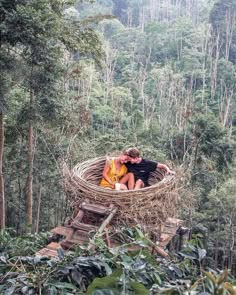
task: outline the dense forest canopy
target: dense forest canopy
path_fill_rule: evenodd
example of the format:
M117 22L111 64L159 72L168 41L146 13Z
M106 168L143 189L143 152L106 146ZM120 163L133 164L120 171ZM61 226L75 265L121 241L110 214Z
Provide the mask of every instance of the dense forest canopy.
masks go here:
M70 207L63 192L61 177L61 166L65 161L70 168L82 160L106 154L132 146L137 146L145 157L170 164L174 168L181 165L185 172L185 208L179 208L179 215L191 230L191 237L200 236L208 253L211 267L215 269L227 267L236 271L235 231L236 227L235 203L236 189L235 167L236 115L236 0L101 0L93 1L27 0L1 1L0 6L0 168L0 190L1 228L8 227L15 229L17 236L29 231L46 231L62 222L70 213Z

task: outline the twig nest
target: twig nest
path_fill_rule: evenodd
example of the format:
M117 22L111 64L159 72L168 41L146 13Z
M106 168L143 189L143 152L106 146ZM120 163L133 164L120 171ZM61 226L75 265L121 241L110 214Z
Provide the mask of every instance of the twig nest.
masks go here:
M64 187L66 194L75 210L86 198L92 203L107 206L113 204L118 208L118 212L113 222L116 224L125 224L130 227L139 224L143 227L145 231L150 231L157 230L165 220L168 217L175 217L176 213L176 207L178 196L177 177L174 175L165 175L165 171L158 169L150 174L149 183L150 186L138 190L118 191L104 188L99 186L102 176L102 172L106 161L106 157L101 157L89 160L82 163L77 164L71 172L65 165L63 169L64 179Z

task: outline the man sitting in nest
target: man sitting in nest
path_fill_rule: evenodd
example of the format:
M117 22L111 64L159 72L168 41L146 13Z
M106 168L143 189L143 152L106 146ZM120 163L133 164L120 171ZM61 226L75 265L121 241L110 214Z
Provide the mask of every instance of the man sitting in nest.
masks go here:
M167 165L145 159L142 158L138 149L136 148L129 148L123 153L129 157L128 163L124 163L128 170L129 174L134 176L134 178L132 182L129 178L128 186L129 190L135 190L148 186L148 180L151 172L155 171L157 167L158 168L163 169L165 170L167 174L175 174L175 172L169 169ZM122 184L122 179L121 182Z

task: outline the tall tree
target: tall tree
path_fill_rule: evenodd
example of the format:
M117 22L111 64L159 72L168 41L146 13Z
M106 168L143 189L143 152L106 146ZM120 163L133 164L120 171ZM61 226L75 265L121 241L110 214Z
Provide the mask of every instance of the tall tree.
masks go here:
M4 115L6 111L6 95L9 91L12 85L11 74L13 73L14 65L16 62L15 58L8 52L8 48L4 46L4 42L0 39L0 66L1 70L0 79L0 229L5 228L5 198L4 185L3 164L4 142Z
M32 223L32 204L33 160L34 138L34 133L33 129L36 122L37 105L42 107L42 104L51 100L53 96L57 96L59 92L56 85L63 73L62 63L60 61L67 50L76 52L79 51L81 57L88 54L98 60L101 56L101 44L97 35L91 27L89 21L85 21L81 22L67 14L65 10L66 6L73 4L73 1L63 1L58 0L52 1L43 0L39 1L33 0L27 1L23 0L21 1L12 1L12 3L4 1L0 8L0 13L2 21L1 40L2 46L8 47L10 51L15 52L21 62L21 67L25 69L26 73L22 82L25 91L29 93L29 105L27 106L28 112L27 116L29 124L28 167L29 167L28 176L27 205L26 204L27 218L27 222L31 227Z

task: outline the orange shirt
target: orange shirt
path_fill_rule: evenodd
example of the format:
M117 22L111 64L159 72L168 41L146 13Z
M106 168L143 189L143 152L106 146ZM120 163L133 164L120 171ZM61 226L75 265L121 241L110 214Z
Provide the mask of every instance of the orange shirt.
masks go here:
M117 182L127 173L127 169L125 165L123 163L121 166L119 171L116 170L115 159L116 158L112 158L108 163L108 164L110 167L110 169L108 173L108 177L110 178L112 182L116 183ZM113 188L112 185L105 179L103 177L100 183L100 186L109 188Z

